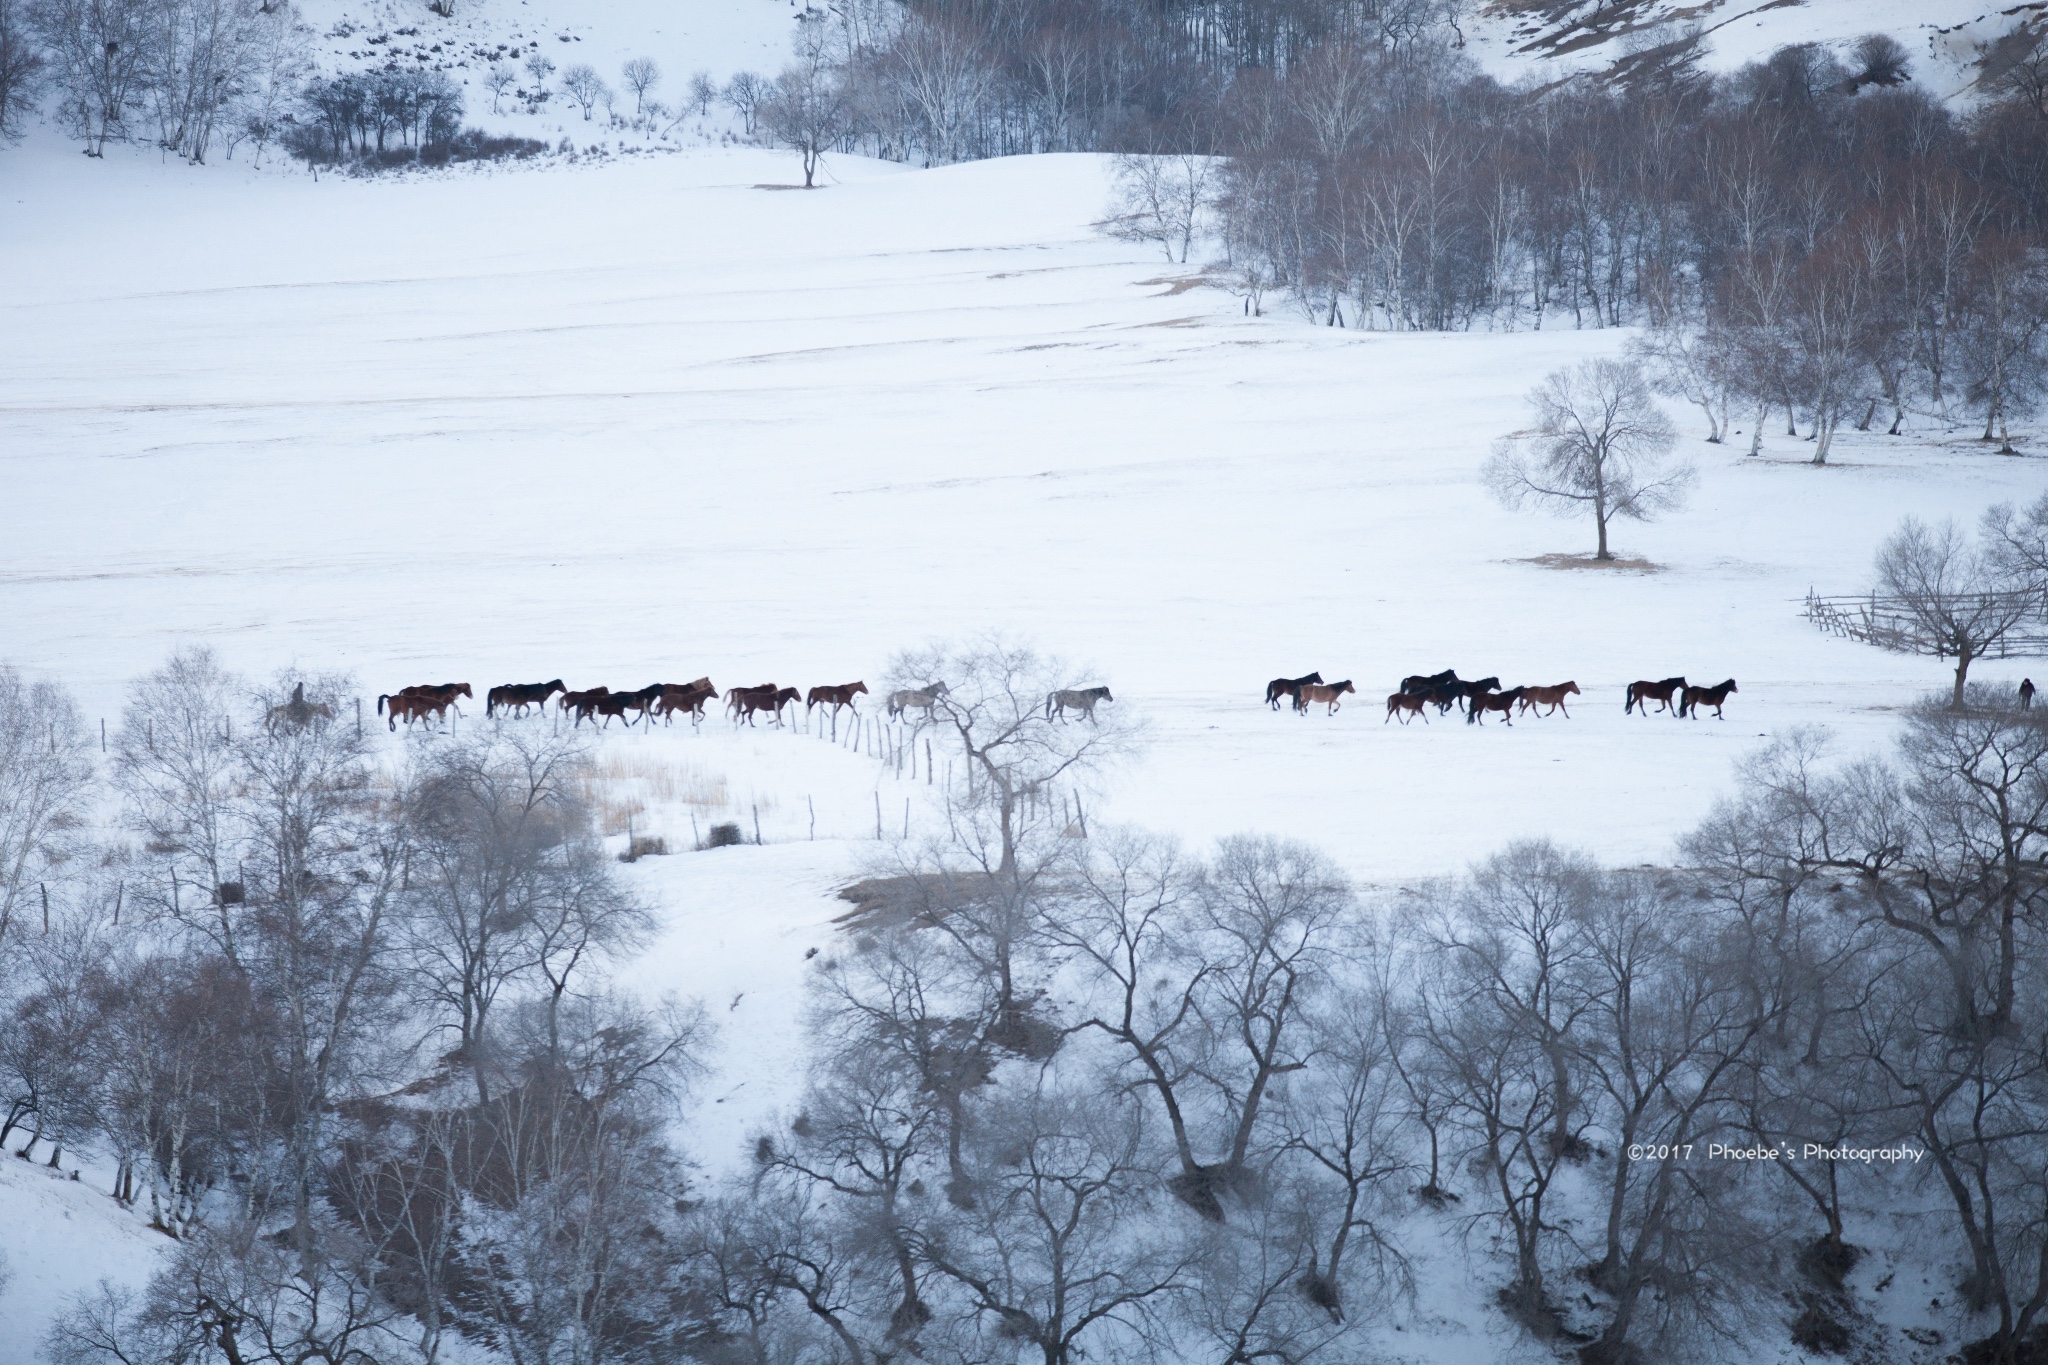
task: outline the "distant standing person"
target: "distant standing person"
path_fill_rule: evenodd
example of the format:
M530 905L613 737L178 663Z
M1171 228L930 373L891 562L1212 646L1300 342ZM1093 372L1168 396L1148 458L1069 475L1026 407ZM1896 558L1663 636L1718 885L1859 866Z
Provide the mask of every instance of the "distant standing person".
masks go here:
M2030 678L2023 678L2018 690L2020 709L2025 710L2030 709L2032 699L2036 689Z

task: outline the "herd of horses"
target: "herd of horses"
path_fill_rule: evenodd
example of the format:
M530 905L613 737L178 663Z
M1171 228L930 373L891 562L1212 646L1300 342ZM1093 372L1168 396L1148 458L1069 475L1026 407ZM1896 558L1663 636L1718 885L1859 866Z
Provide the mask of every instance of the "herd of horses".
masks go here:
M539 683L498 685L487 692L486 716L523 717L559 695L558 712L603 728L616 718L628 727L658 718L670 726L679 713L701 723L708 704L722 695L707 676L685 684L654 683L640 689L616 692L604 686L570 691L559 678ZM1427 723L1432 706L1440 718L1456 708L1469 724L1482 724L1492 714L1511 726L1515 715L1569 715L1565 698L1582 693L1576 681L1503 689L1497 675L1469 681L1446 669L1438 674L1407 676L1385 701L1385 723L1419 717ZM787 711L801 700L807 717L819 706L858 712L856 698L870 691L863 680L808 689L768 684L732 687L723 693L729 717L750 726L764 713L779 727ZM1733 677L1712 687L1694 686L1681 676L1629 684L1623 711L1650 714L1652 704L1678 718L1697 718L1702 705L1721 718L1727 697L1739 690ZM446 720L451 709L459 718L458 698L474 698L469 683L417 684L377 697L376 708L395 733L399 721ZM1301 716L1319 704L1332 716L1341 708L1342 698L1358 691L1351 679L1326 684L1320 672L1271 680L1264 699L1275 712L1288 701ZM1069 711L1094 724L1097 705L1116 701L1107 686L1051 691L1043 702L1044 719L1065 721ZM940 680L894 692L885 699L888 718L930 720L949 688ZM332 716L324 705L304 701L302 687L289 702L271 710L270 725L307 723L315 710Z
M1461 680L1453 669L1430 675L1409 675L1386 700L1386 724L1398 716L1404 725L1417 716L1427 723L1431 706L1442 716L1457 708L1469 724L1483 724L1488 714L1497 714L1511 727L1513 715L1536 711L1542 717L1560 712L1569 719L1565 698L1582 693L1575 680L1548 686L1524 685L1503 691L1497 675L1475 680ZM1713 687L1693 686L1680 676L1656 681L1636 681L1626 689L1625 715L1637 709L1648 716L1652 701L1675 717L1697 717L1699 705L1711 706L1717 718L1725 718L1722 709L1729 695L1739 690L1733 677ZM1312 705L1325 704L1327 716L1339 711L1343 695L1357 693L1352 680L1325 683L1319 671L1296 678L1276 678L1266 685L1265 701L1276 712L1284 701L1291 701L1297 714L1306 715Z
M539 683L499 685L487 691L486 717L522 718L559 695L558 712L603 729L616 717L627 727L659 718L670 726L679 713L701 723L707 704L722 696L707 676L685 684L654 683L640 689L616 692L604 686L570 691L560 678ZM863 680L844 684L817 686L802 694L798 688L768 684L732 687L724 692L727 712L734 722L754 726L757 715L768 714L773 725L782 725L785 711L801 700L807 717L815 707L826 706L834 718L842 707L858 715L856 698L870 691ZM474 698L469 683L415 684L376 698L376 710L394 733L401 719L410 727L417 721L436 720L445 725L450 711L460 718L459 698ZM1070 710L1094 724L1096 705L1115 700L1107 686L1051 691L1043 702L1046 719L1064 721ZM889 719L901 719L916 711L928 722L949 688L937 680L922 687L895 691L885 700ZM276 711L307 705L297 692L294 699Z

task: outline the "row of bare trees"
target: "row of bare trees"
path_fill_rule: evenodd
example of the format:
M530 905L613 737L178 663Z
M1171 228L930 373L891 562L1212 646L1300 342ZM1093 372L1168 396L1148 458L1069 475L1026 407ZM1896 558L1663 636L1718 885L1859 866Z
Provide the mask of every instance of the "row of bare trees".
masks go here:
M139 849L87 857L93 757L59 692L9 682L0 692L9 909L0 1076L11 1144L47 1161L86 1145L118 1162L115 1190L178 1240L143 1294L108 1288L73 1305L50 1342L57 1360L433 1360L454 1340L519 1361L885 1361L893 1358L1343 1360L1407 1315L1424 1262L1465 1255L1512 1327L1596 1362L1740 1355L1784 1334L1816 1350L1885 1345L1851 1272L1905 1204L1930 1265L1954 1267L1949 1324L1977 1361L2019 1365L2048 1305L2041 1171L2048 1168L2048 720L1985 699L1912 711L1894 756L1840 762L1809 732L1771 744L1666 868L1619 870L1544 842L1518 843L1460 875L1364 897L1314 848L1246 835L1199 854L1140 831L1083 828L1059 794L1092 790L1141 737L1120 707L1093 725L1047 721L1042 698L1080 676L996 639L900 656L890 686L947 685L928 722L974 777L951 785L944 838L890 847L856 889L862 910L811 971L802 1100L763 1122L737 1175L690 1181L672 1141L675 1096L705 1055L697 1017L622 999L601 975L647 928L584 824L578 753L506 730L417 741L402 771L379 768L345 722L264 736L209 658L184 654L137 686L110 755L111 786Z
M192 162L204 162L216 145L272 141L292 111L309 68L308 31L293 6L270 0L10 0L0 6L0 138L18 133L22 117L37 105L45 85L55 88L57 111L91 156L101 155L108 141L147 139Z

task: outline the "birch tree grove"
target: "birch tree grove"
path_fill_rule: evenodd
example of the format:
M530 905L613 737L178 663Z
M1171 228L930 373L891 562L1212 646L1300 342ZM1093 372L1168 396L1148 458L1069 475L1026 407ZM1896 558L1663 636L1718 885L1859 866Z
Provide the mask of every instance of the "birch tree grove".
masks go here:
M1837 759L1818 733L1788 734L1742 763L1732 789L1664 867L1608 868L1589 853L1530 839L1438 879L1361 892L1316 848L1254 834L1199 846L1072 818L1043 783L1100 782L1141 737L1139 718L1049 721L1040 687L1083 679L1023 644L988 639L903 653L895 677L933 705L901 705L894 724L952 752L943 834L878 844L849 913L808 961L787 1103L757 1108L742 1143L694 1166L685 1099L721 1043L700 1005L629 996L608 973L647 940L653 917L592 829L585 744L490 720L463 736L357 737L342 676L287 674L253 686L201 651L183 652L137 681L100 771L60 687L0 674L9 865L34 871L33 914L17 893L0 959L0 1141L46 1170L73 1171L165 1235L161 1268L142 1288L104 1287L65 1306L44 1346L57 1365L364 1359L426 1365L462 1350L518 1360L702 1361L1168 1357L1342 1362L1371 1351L1446 1257L1504 1338L1602 1363L1796 1347L1837 1352L1874 1339L1855 1266L1888 1236L1880 1211L1910 1201L1929 1262L1953 1265L1937 1320L1972 1360L2024 1365L2043 1313L2044 1018L2048 721L1974 688L1914 706L1889 752ZM2045 563L2037 509L1993 509L1982 559L2023 580ZM140 842L100 844L94 809Z

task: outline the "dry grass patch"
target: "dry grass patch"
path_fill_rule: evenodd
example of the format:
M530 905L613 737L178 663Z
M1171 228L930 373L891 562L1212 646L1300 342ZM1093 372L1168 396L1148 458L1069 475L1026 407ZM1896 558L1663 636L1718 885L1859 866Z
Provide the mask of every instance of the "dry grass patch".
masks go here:
M1594 556L1551 553L1511 562L1527 563L1558 570L1583 569L1653 573L1665 571L1665 566L1640 558L1619 557L1603 561Z
M582 792L597 818L600 831L607 836L629 832L629 826L653 806L684 806L718 810L732 804L725 776L690 762L643 751L612 749L594 762Z

